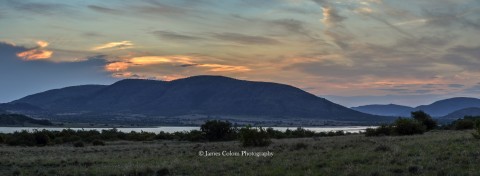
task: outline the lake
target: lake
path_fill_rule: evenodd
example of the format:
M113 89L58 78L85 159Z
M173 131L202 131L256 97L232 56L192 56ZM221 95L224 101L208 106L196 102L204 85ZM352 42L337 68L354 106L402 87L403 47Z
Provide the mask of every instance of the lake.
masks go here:
M176 126L158 126L160 127L155 127L133 128L116 128L120 131L125 132L130 132L132 131L139 132L143 131L148 132L158 133L162 131L170 133L177 132L196 130L200 130L200 127L182 126L184 127ZM42 130L44 129L54 131L60 131L64 129L81 130L99 130L97 131L113 129L111 128L73 128L51 127L0 127L0 133L12 133L16 131L20 131L25 130L29 131L38 130ZM318 132L341 131L356 133L363 131L367 128L374 128L377 126L339 126L337 127L303 127L304 129L313 131ZM286 131L287 129L294 130L298 127L272 127L273 129L281 131Z

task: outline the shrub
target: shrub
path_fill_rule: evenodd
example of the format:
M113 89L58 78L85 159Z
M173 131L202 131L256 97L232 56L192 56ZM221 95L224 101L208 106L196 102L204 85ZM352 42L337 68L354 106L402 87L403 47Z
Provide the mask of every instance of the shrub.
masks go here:
M271 144L271 141L269 137L267 132L262 128L261 127L257 129L249 126L248 126L241 129L240 130L240 140L242 144L244 147L257 146L267 146Z
M377 128L367 128L365 132L365 135L368 136L388 136L393 134L394 132L394 128L392 126L388 125L382 125Z
M476 132L472 133L472 134L476 139L480 139L480 126L478 123L476 127Z
M47 134L39 132L38 132L34 134L37 147L38 146L44 146L50 144L51 139L50 138Z
M94 140L92 143L93 146L104 146L105 144L105 142L98 140Z
M298 142L300 143L296 143L296 144L292 146L291 150L295 150L306 149L308 148L308 145L302 142Z
M5 139L4 135L0 134L0 144L1 144L5 143Z
M81 141L77 141L79 142L76 142L72 145L75 147L83 147L86 145Z
M411 112L411 117L418 121L426 127L426 131L432 130L433 129L437 127L437 122L435 120L434 121L430 115L422 111L414 111L416 112Z
M231 140L235 138L235 131L232 127L232 125L230 122L226 121L225 122L217 120L213 120L211 121L206 121L206 123L202 125L201 126L201 131L205 133L207 140L212 141L218 141Z
M454 128L455 130L459 130L474 129L475 125L475 121L470 119L459 119L454 122Z
M426 127L422 125L419 121L412 119L402 118L398 118L394 123L394 130L397 135L407 135L422 134L426 131Z

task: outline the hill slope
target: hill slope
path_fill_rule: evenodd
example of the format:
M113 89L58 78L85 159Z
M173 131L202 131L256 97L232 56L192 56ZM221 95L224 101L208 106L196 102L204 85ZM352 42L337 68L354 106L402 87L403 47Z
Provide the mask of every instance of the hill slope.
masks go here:
M474 107L470 108L467 108L455 111L445 116L441 117L443 119L450 119L455 120L461 118L463 118L465 116L480 116L480 108Z
M455 111L467 108L474 107L480 107L480 99L475 98L461 97L456 97L458 98L453 98L437 101L429 105L424 105L416 107L415 109L420 110L422 110L434 117L439 117L447 115Z
M49 111L58 112L68 112L83 111L103 113L107 112L116 113L132 113L159 116L175 116L195 114L229 116L229 115L242 116L289 118L304 118L325 119L347 121L380 121L390 119L388 118L371 115L352 110L288 85L274 83L245 81L219 76L197 76L173 81L161 81L130 79L120 81L108 86L78 86L52 90L30 96L17 100L11 103L27 103Z
M377 115L388 116L405 116L403 115L408 114L412 111L414 111L414 108L406 106L391 104L387 104L389 105L369 105L354 107L352 107L352 109L365 113Z
M16 126L35 125L44 125L42 126L52 125L52 123L50 121L46 120L39 120L28 117L23 115L15 114L0 114L0 126Z

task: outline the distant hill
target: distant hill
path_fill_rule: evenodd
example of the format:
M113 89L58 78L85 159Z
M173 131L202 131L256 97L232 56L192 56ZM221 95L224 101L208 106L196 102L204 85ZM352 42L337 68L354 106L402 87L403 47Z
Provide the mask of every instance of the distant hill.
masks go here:
M15 114L0 114L0 126L28 126L33 125L37 126L38 125L45 126L52 125L52 123L50 121L46 120L39 120L28 117L23 115Z
M4 110L13 111L24 111L22 112L31 111L37 111L37 112L42 110L42 109L36 106L32 105L28 103L1 103L0 106L0 110L6 111Z
M458 98L453 98L437 101L429 105L424 105L416 107L415 109L420 110L422 110L434 117L440 117L445 116L455 111L467 108L474 107L480 107L480 99L475 98L461 97L456 97Z
M405 116L403 115L408 114L412 111L414 111L414 108L406 106L392 104L389 104L385 105L369 105L354 107L351 108L353 109L362 112L370 114L385 116Z
M480 116L480 108L476 107L471 107L473 108L467 108L455 111L445 116L441 117L441 119L450 119L454 120L462 118L466 116Z
M196 114L226 116L235 116L287 118L306 118L345 121L378 121L391 120L389 118L362 113L331 102L292 86L274 83L239 80L220 76L195 76L171 81L163 81L132 79L123 80L107 86L95 85L78 86L52 90L36 94L11 102L11 104L25 103L52 112L128 113L141 114L152 116L176 116Z
M475 98L461 97L456 97L458 98L453 98L437 101L431 104L427 105L423 105L413 108L407 106L403 106L391 104L387 105L368 105L356 107L352 107L352 109L362 112L370 114L389 116L410 116L410 111L416 111L421 110L429 114L433 117L440 117L445 116L458 110L464 109L472 107L480 107L480 99Z

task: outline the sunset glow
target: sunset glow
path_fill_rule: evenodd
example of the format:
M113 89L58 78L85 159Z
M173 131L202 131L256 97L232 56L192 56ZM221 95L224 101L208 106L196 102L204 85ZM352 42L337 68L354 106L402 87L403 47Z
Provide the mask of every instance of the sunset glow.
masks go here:
M29 0L25 1L1 1L0 6L5 7L0 16L0 41L6 55L1 59L13 62L4 69L34 68L49 70L56 68L62 72L54 75L62 75L73 70L80 75L85 75L82 80L99 80L91 83L107 84L123 78L134 78L168 80L198 75L221 75L241 79L277 82L295 86L317 95L327 97L333 101L356 96L382 97L397 96L422 96L427 103L440 98L440 95L461 96L479 96L480 70L480 39L478 33L480 29L479 0L440 1L348 0L344 1L324 0L232 1L213 2L207 1L190 1L150 0L110 2L54 1ZM58 77L58 85L71 85L70 78ZM389 98L378 98L382 100L370 103L389 103ZM63 71L64 64L73 68ZM358 104L345 101L348 106ZM35 77L42 73L32 72ZM400 98L397 103L407 102Z

